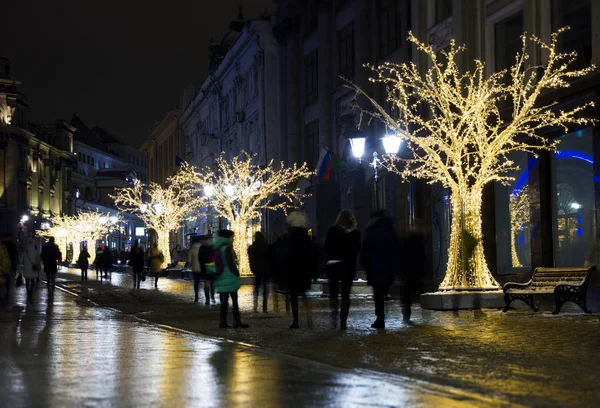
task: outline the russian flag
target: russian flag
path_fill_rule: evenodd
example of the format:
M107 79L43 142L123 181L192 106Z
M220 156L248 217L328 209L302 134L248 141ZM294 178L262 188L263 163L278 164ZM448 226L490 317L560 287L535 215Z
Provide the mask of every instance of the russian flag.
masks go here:
M329 149L323 148L322 147L317 168L317 173L318 177L324 181L328 181L330 179L333 168L333 163L332 159L335 154Z

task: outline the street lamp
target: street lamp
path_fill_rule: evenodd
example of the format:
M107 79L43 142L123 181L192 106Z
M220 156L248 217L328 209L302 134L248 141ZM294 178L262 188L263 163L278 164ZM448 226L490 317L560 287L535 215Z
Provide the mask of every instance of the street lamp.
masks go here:
M212 197L214 193L214 189L213 186L209 185L205 185L207 186L204 186L204 192L207 197Z
M235 186L234 186L230 184L228 186L227 184L224 188L225 193L230 197L232 197L235 193Z
M148 205L146 204L141 204L139 207L140 212L143 214L147 211Z
M396 155L402 141L402 137L396 134L388 134L381 138L385 153L388 155ZM378 170L384 166L383 162L378 158L378 154L375 150L373 153L373 158L372 162L366 164L374 169L374 188L376 205L376 209L379 210L379 200L377 188ZM366 137L360 136L349 138L353 154L360 162L364 153L366 141Z

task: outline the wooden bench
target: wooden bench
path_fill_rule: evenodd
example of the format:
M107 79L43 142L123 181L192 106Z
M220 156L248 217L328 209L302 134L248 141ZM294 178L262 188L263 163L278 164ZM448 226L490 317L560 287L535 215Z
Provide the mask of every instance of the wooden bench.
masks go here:
M508 282L503 287L505 306L502 312L507 312L513 300L520 300L527 304L536 312L540 310L535 306L533 296L538 295L554 295L556 308L553 314L558 314L565 302L570 301L575 302L585 313L592 313L587 308L586 300L589 277L589 273L597 267L594 266L590 267L560 267L556 268L548 267L539 267L535 269L532 277L528 283L522 283Z

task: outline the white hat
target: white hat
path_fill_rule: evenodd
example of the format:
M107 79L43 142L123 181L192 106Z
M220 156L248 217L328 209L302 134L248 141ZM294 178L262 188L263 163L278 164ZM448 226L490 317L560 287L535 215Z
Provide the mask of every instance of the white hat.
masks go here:
M306 227L307 222L305 214L299 211L293 211L288 215L286 219L286 223L291 227L307 228Z

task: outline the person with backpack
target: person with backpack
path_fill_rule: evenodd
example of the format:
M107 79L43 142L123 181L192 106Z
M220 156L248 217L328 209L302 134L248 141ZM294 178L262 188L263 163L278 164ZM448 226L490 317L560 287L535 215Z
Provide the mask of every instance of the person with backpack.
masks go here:
M158 280L163 268L162 267L164 260L164 256L158 247L157 242L153 242L152 246L148 252L147 258L150 269L151 274L155 277L155 288L157 289Z
M135 240L131 249L131 253L130 258L128 264L132 268L133 276L133 289L140 289L140 284L143 278L144 270L144 251L139 245Z
M62 255L58 247L55 243L54 237L50 237L48 242L43 248L41 254L41 258L44 265L44 270L47 277L48 299L52 300L54 295L55 285L56 276L58 268L58 263L61 262Z
M89 265L89 261L90 255L87 249L87 246L83 245L77 261L77 263L81 271L81 279L85 281L87 281L87 272Z
M240 275L237 265L237 259L232 245L234 236L234 232L230 230L220 230L214 244L213 256L214 270L216 277L214 282L215 290L220 296L220 328L228 328L232 327L227 323L227 316L229 296L232 300L233 312L233 328L248 328L249 326L241 321L238 302L238 290L241 286Z

